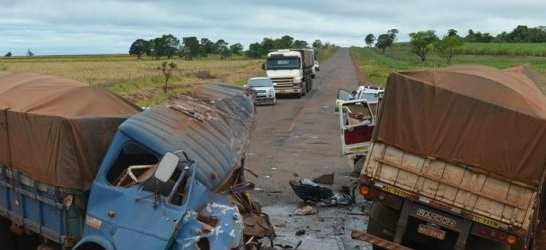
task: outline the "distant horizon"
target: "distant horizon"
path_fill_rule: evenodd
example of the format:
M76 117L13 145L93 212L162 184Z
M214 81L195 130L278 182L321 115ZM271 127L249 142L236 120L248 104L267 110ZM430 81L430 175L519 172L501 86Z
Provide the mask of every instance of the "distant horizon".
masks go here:
M470 30L496 35L504 31L509 32L520 24L535 27L546 25L546 1L526 0L506 2L489 0L474 1L470 0L447 1L418 0L413 2L398 0L383 2L364 0L343 0L335 1L317 0L312 2L287 0L265 1L253 1L235 0L228 2L215 0L187 1L162 0L158 1L146 0L83 0L79 1L59 0L28 0L22 1L0 0L0 57L9 51L17 55L24 55L29 48L35 55L126 54L132 42L137 39L150 39L166 34L172 34L178 38L190 36L205 37L213 41L223 39L230 44L241 43L247 49L249 44L261 41L264 37L277 38L286 35L311 43L317 39L344 47L364 46L364 38L369 32L377 36L394 28L400 30L398 42L409 41L408 33L425 30L435 30L440 37L449 29L456 29L462 37Z

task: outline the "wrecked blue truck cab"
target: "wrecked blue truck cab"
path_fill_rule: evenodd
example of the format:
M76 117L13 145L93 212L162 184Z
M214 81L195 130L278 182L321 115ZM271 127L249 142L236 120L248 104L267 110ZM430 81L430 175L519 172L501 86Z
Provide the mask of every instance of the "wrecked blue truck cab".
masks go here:
M206 246L217 246L213 249L230 249L238 247L242 241L243 219L236 205L232 204L226 195L219 194L212 191L221 185L232 174L233 168L241 162L248 135L245 130L252 124L253 106L242 96L233 100L229 105L218 100L189 97L183 101L174 101L152 108L132 117L123 123L114 139L97 176L92 188L85 224L85 236L80 246L99 238L108 241L103 247L114 246L118 249L199 249L197 245ZM181 160L168 182L162 182L147 173L157 165L162 156L173 151ZM137 182L129 177L128 169L135 166L144 166L137 170L145 180ZM215 86L212 90L227 95L236 90L224 87ZM214 223L210 223L210 219L200 219L200 216L206 218L214 218ZM214 104L223 106L213 110Z
M211 84L194 89L191 93L130 116L113 127L101 119L90 123L89 117L83 117L84 123L71 117L69 123L81 130L69 130L73 135L86 128L97 128L85 135L67 140L70 145L88 140L97 148L99 144L106 146L101 156L102 162L93 174L93 168L74 167L71 172L54 169L65 177L79 178L81 183L90 180L88 189L85 185L72 180L48 178L51 168L42 175L36 174L44 169L27 169L4 156L16 154L12 144L6 151L0 150L0 217L11 221L12 228L26 229L27 234L39 235L43 245L52 244L66 249L91 250L160 249L172 250L187 249L239 249L260 244L258 240L264 237L274 237L274 231L268 219L250 199L246 192L254 186L244 180L244 158L254 120L254 108L252 98L240 88L219 84ZM6 119L0 119L5 131L0 130L0 141L16 137L16 131L9 126L9 109L1 109L3 104L0 99L0 115L5 115ZM67 164L51 164L55 167L69 165L74 158L81 159L79 154L53 160ZM112 131L110 139L97 131ZM62 147L68 152L79 151L72 148L88 148L82 147ZM38 77L32 76L33 82Z

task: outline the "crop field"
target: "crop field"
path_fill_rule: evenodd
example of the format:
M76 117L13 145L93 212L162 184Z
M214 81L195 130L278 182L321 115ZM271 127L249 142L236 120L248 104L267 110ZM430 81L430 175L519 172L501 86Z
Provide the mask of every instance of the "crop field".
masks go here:
M224 82L242 85L251 77L265 74L261 67L265 59L250 59L240 56L234 56L228 59L222 60L216 56L195 60L184 60L177 57L170 60L165 59L155 60L148 58L143 58L139 60L135 57L124 55L84 55L82 56L45 56L0 58L0 70L13 72L25 71L57 76L76 80L94 86L101 86L109 89L136 103L141 106L151 106L161 102L171 96L186 92L194 86L211 82ZM169 81L166 94L163 90L165 79L162 72L158 68L164 61L173 62L177 65ZM317 56L319 60L325 60L334 54L337 49L335 47L319 51Z
M546 57L546 45L543 43L465 43L458 51L459 54L472 55L497 55L520 56L539 56Z
M387 49L386 54L381 54L378 50L371 48L365 48L353 47L352 54L357 64L363 71L367 73L369 81L375 85L384 86L390 73L398 71L413 70L418 70L443 66L446 66L444 59L438 56L433 53L429 53L425 63L421 63L417 55L410 53L409 44L395 44L392 49ZM499 68L505 68L522 64L530 64L539 81L538 83L543 93L546 93L546 57L518 56L509 56L501 55L497 56L489 55L457 55L453 57L451 64L481 64Z
M193 86L216 81L233 83L242 85L249 77L262 74L261 64L263 60L254 60L234 57L230 59L222 60L215 58L210 58L190 61L177 58L170 60L154 60L147 58L139 60L134 57L123 55L95 55L91 56L60 56L0 58L0 70L13 71L26 71L58 76L76 80L94 86L101 86L111 90L142 106L154 105L164 100L169 96L185 92ZM174 62L177 66L170 79L167 93L163 93L164 76L158 68L163 61Z

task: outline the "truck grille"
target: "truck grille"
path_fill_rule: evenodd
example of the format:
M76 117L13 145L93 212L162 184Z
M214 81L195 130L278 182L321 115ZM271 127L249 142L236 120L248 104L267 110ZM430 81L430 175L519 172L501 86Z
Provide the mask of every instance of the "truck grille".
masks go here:
M279 83L283 84L284 83L293 83L293 78L271 78L272 82L279 84Z
M258 90L255 92L260 93L266 93L266 91L264 90Z

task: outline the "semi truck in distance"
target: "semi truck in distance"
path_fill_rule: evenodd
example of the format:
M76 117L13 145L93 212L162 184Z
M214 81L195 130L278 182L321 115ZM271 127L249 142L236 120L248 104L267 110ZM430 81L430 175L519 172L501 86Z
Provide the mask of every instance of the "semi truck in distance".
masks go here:
M23 237L39 238L39 249L112 250L188 249L240 249L262 237L273 236L274 231L266 215L261 213L245 192L254 186L244 180L244 158L255 114L252 98L240 88L222 84L207 85L196 88L188 95L173 99L144 111L121 97L102 88L92 87L70 80L30 73L0 73L0 246L2 250L24 249L17 242ZM251 218L250 226L245 225L247 218Z
M462 65L425 71L394 73L390 75L379 110L371 144L359 179L361 195L372 202L367 232L353 231L351 237L371 242L375 249L419 249L454 250L544 249L544 220L545 214L546 132L546 99L535 83L529 70L524 66L501 70L484 66Z
M267 56L267 61L263 64L263 68L266 72L267 76L271 79L275 87L276 94L296 94L299 98L305 95L312 90L315 58L313 49L282 49L269 52Z

